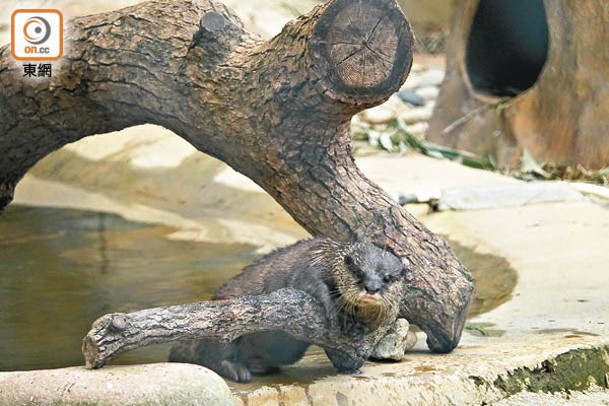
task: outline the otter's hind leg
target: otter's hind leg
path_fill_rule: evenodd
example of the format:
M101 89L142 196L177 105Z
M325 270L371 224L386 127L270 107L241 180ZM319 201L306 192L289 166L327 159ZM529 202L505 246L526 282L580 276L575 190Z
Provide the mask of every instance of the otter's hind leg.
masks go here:
M170 351L169 358L169 362L179 362L192 363L202 365L214 371L222 376L237 382L245 383L251 381L251 372L246 366L238 362L239 355L238 345L235 341L227 343L203 339L199 340L180 341L173 345Z
M251 334L240 337L238 345L239 349L239 361L247 365L251 372L258 375L263 375L277 372L280 366L293 364L303 357L309 345L309 343L296 339L280 331L271 331Z

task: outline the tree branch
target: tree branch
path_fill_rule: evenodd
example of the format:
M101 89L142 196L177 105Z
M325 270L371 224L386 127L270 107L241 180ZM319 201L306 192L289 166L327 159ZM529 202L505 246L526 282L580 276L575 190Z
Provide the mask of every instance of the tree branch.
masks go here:
M91 329L83 340L82 351L86 361L87 368L98 368L114 357L124 352L152 344L158 344L183 339L193 339L208 338L229 341L245 334L263 331L282 330L296 338L327 348L341 351L352 358L367 359L371 354L375 344L382 338L389 327L376 331L364 339L355 339L337 330L329 330L323 308L319 302L309 295L299 290L291 289L282 289L266 295L248 296L231 300L205 301L188 304L148 309L126 314L116 313L104 315L94 322Z

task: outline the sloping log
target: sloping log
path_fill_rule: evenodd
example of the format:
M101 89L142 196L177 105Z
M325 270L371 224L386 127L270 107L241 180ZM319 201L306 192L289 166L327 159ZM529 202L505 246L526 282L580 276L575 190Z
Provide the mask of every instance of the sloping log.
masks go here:
M85 136L113 131L144 123L158 124L171 130L201 151L220 159L258 183L313 235L345 240L361 240L389 248L412 269L400 314L427 332L430 349L440 352L451 351L459 342L474 284L472 277L445 242L424 227L359 171L352 156L349 125L353 114L384 101L403 84L412 63L412 37L407 21L394 0L332 0L288 24L276 38L264 41L246 32L238 18L222 5L210 0L158 0L103 14L79 18L69 23L67 53L51 80L22 80L20 68L11 60L7 46L0 50L0 202L10 202L14 186L30 167L51 151Z
M428 139L452 147L494 157L499 166L518 166L524 147L539 161L567 165L579 163L590 169L599 169L609 166L609 119L609 90L606 85L609 74L609 55L606 51L609 34L604 28L609 17L609 3L602 0L576 2L565 0L458 0L455 4L447 56L447 73L430 124Z

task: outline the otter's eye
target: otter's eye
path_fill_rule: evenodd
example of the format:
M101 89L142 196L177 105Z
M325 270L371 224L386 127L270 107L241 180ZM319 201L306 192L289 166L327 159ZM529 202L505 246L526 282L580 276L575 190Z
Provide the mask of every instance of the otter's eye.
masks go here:
M395 279L390 275L384 275L383 278L383 282L387 284L393 281Z
M354 261L352 257L348 255L347 254L344 258L344 262L346 266L350 267L354 265Z

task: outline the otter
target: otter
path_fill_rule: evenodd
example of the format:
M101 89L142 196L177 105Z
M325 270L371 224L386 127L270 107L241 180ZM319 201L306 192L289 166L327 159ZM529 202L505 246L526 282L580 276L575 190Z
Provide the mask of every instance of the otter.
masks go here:
M361 331L365 334L392 323L397 319L404 283L406 269L401 260L391 253L368 243L354 242L341 243L327 238L318 238L300 241L293 245L276 250L249 266L218 289L213 298L217 300L268 293L284 288L293 288L301 290L316 298L323 306L329 327ZM250 382L252 374L261 375L276 372L280 366L292 364L301 359L310 344L292 337L281 331L271 331L244 335L228 343L205 339L179 341L170 349L169 361L193 363L208 367L222 376L237 382ZM326 353L338 371L343 373L356 372L365 360L351 360L340 352L326 349Z

